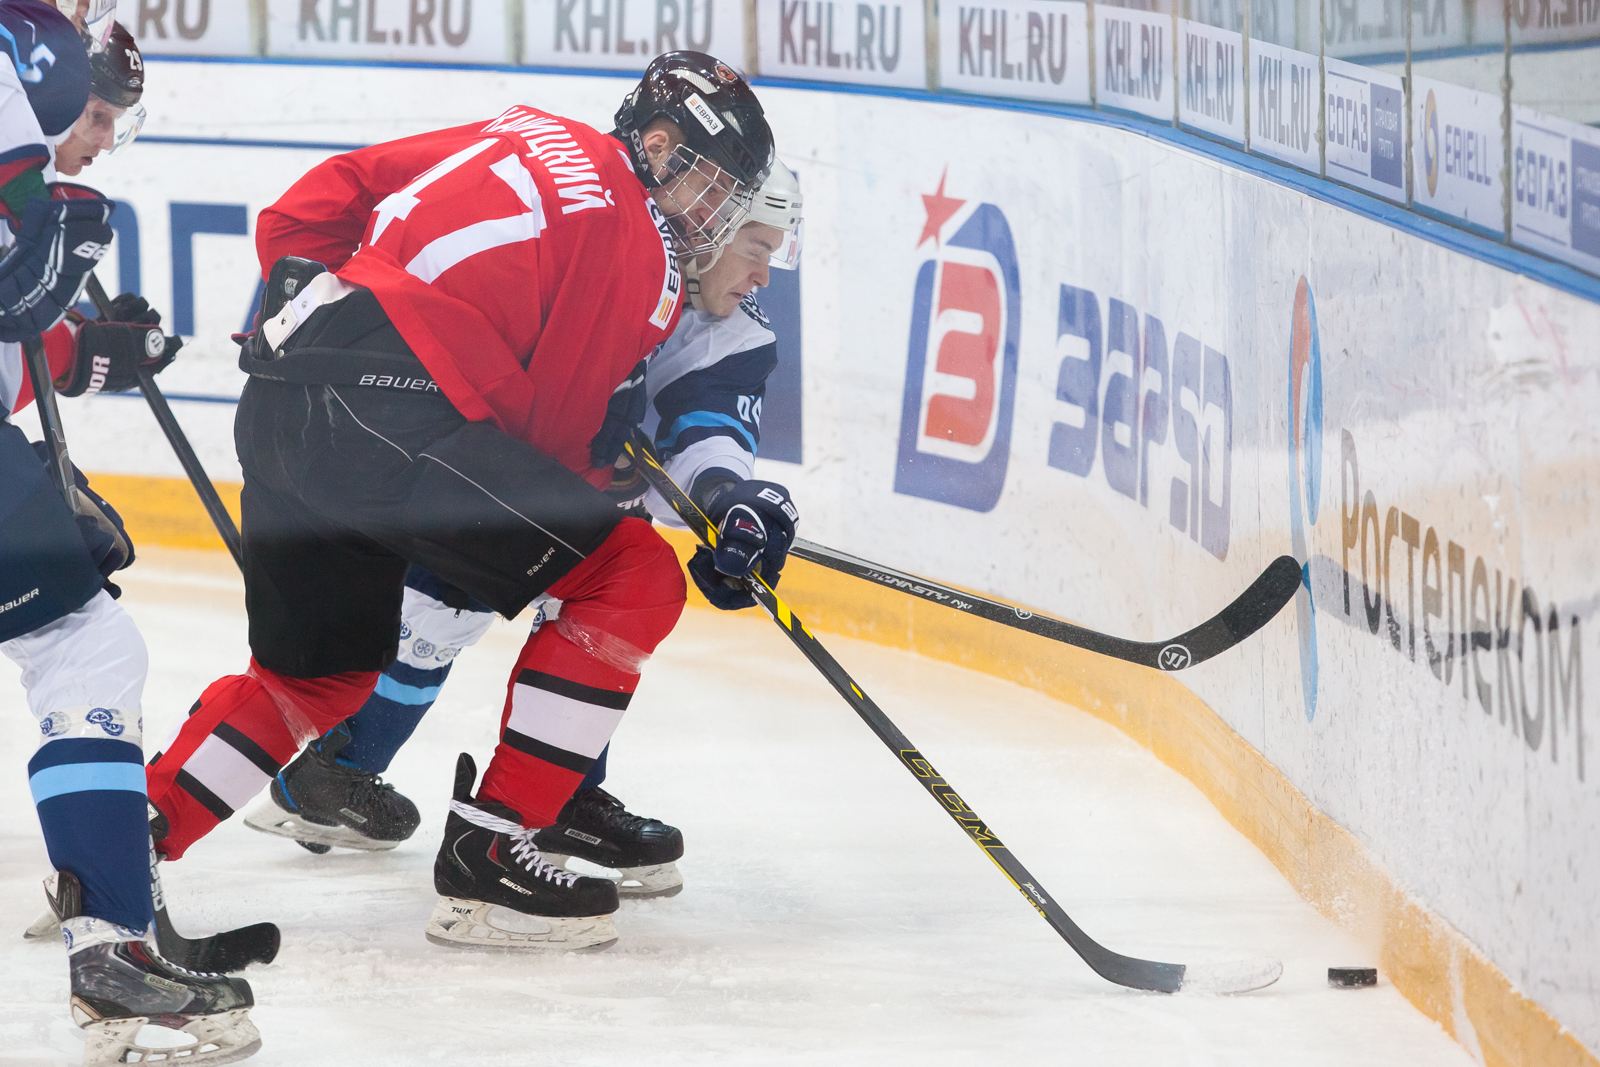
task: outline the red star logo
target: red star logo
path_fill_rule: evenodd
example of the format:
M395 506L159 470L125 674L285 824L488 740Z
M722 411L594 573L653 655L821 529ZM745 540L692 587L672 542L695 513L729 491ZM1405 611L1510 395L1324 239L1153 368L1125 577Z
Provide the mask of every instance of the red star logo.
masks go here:
M937 246L939 242L939 232L944 225L966 201L943 196L948 166L942 174L937 190L933 195L921 194L927 214L927 219L916 246L918 247L932 236Z

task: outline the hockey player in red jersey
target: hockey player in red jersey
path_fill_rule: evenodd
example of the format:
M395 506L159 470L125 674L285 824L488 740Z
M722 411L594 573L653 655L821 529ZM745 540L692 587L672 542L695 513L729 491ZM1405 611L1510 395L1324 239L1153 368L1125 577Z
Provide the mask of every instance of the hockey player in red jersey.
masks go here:
M613 392L676 325L682 286L675 253L717 248L735 232L772 163L772 140L758 101L733 69L697 52L658 57L618 112L612 136L526 106L487 121L340 155L314 169L259 218L256 240L268 281L261 325L244 346L240 366L252 375L241 399L234 433L243 471L242 534L252 657L247 671L210 685L148 772L165 856L175 858L264 787L301 745L360 709L396 650L405 567L416 562L509 617L542 593L564 602L559 622L529 638L513 670L497 750L474 796L475 767L463 755L434 882L442 897L427 932L441 943L581 946L613 940L614 884L570 874L542 861L532 834L553 822L625 711L645 660L678 620L686 584L673 552L645 521L623 517L600 489L611 477L589 454ZM496 922L506 910L539 917Z

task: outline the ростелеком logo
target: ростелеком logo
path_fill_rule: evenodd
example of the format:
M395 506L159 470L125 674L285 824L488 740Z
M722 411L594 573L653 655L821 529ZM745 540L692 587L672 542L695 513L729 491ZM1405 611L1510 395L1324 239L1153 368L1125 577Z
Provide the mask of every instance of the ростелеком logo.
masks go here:
M935 194L922 196L928 214L917 247L932 239L933 249L916 274L894 491L983 512L991 510L1000 498L1008 463L1017 374L1020 325L1020 286L1016 253L1008 223L998 206L945 197L943 176ZM955 232L946 240L940 236L951 227Z
M1320 347L1313 293L1302 275L1296 289L1293 308L1288 399L1288 472L1292 552L1303 564L1302 587L1296 595L1303 700L1308 723L1315 717L1318 675L1315 609L1309 574L1310 547L1308 529L1318 521L1322 459L1323 416Z

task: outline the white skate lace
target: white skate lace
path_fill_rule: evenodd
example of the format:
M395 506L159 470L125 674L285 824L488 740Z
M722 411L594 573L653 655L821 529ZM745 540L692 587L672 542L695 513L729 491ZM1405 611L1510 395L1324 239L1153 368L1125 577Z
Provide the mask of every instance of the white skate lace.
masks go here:
M451 811L473 825L493 832L507 835L511 839L513 857L531 875L556 885L573 886L579 876L543 860L541 850L533 843L537 830L524 828L519 824L492 814L470 804L452 798L450 805Z

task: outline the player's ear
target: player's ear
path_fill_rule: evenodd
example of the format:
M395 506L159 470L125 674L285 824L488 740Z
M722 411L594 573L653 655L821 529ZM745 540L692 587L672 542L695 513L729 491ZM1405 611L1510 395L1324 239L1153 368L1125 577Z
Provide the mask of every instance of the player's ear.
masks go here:
M681 132L673 122L664 118L659 118L650 124L642 136L642 142L652 170L657 171L671 152L683 139Z

